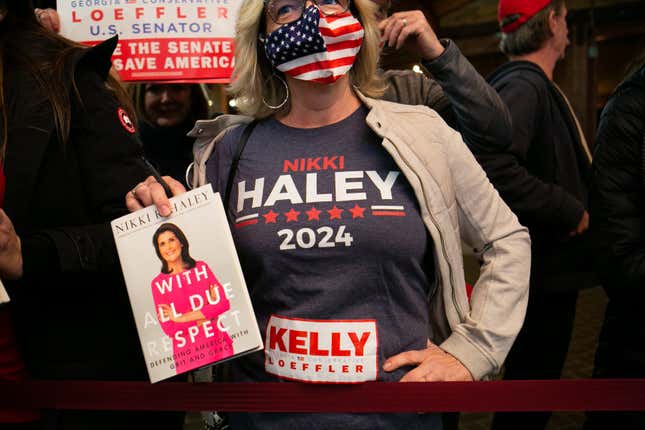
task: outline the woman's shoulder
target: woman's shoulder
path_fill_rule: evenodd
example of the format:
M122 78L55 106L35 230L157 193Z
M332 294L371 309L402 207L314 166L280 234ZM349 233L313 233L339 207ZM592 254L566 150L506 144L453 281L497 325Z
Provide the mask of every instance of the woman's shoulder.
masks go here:
M118 43L118 37L115 36L89 48L78 48L68 59L66 66L70 70L74 70L77 79L89 73L96 73L102 80L106 80L112 66L111 57Z
M381 99L377 99L361 96L363 103L367 106L370 111L368 115L368 120L376 116L388 123L392 124L400 120L407 121L407 122L416 120L444 123L440 115L433 109L424 105L415 105L405 104Z
M242 115L226 114L222 114L213 119L198 120L188 134L188 136L193 137L199 140L209 140L223 136L222 131L229 135L229 131L243 128L243 126L253 121L252 117Z
M385 133L390 132L394 132L398 135L423 140L429 140L441 141L445 139L454 139L456 131L449 126L435 110L423 105L407 105L388 101L372 99L367 99L370 110L367 119L368 124L377 129L382 129Z
M203 120L198 120L187 135L196 139L195 144L198 151L202 150L215 143L219 144L223 142L229 142L233 139L240 136L245 126L251 122L253 118L241 115L223 114L213 119Z
M66 76L73 78L65 83L70 91L75 91L77 96L72 98L72 105L74 109L79 109L84 112L96 112L96 109L103 109L112 104L122 104L119 98L115 96L115 88L111 88L108 82L111 66L111 56L117 44L117 38L115 37L90 48L80 48L66 59Z

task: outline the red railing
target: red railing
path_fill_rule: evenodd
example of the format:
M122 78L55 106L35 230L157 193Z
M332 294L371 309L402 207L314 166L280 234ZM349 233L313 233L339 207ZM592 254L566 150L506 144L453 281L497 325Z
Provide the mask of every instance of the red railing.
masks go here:
M199 411L203 410L264 412L463 412L520 411L645 410L645 379L618 379L604 380L578 379L571 380L410 383L367 383L351 385L333 385L282 383L168 383L84 381L52 381L0 382L0 404L4 407L27 407L51 409L118 410L166 410Z

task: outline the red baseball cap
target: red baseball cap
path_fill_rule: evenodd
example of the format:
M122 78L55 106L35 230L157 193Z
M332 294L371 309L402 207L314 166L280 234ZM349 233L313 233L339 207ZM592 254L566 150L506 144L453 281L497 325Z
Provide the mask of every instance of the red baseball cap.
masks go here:
M498 19L500 26L505 18L516 15L518 17L501 27L503 33L511 33L518 29L521 25L525 23L539 12L548 6L551 2L551 0L500 0L498 7Z

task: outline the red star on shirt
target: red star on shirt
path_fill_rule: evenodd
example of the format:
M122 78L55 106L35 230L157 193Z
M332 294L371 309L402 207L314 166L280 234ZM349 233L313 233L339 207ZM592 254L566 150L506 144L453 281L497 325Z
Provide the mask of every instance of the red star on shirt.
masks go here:
M272 223L276 223L276 221L278 214L271 210L267 213L262 215L265 219L265 224Z
M339 208L335 205L334 206L332 209L326 211L328 212L330 216L330 220L337 219L341 219L341 215L343 211L343 209Z
M322 211L318 210L314 207L313 206L310 210L305 212L306 213L308 217L308 221L316 220L320 220L319 216Z
M294 221L298 221L298 217L300 214L300 212L296 211L292 208L291 209L289 212L284 213L284 214L286 217L286 221L289 222Z
M356 204L355 205L355 206L349 210L352 214L352 219L359 218L364 218L364 212L366 209L367 208L362 208Z

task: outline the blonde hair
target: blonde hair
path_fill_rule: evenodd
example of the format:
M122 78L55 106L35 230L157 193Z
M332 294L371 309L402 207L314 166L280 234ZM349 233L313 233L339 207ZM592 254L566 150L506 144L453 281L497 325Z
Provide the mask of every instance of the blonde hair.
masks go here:
M262 119L279 112L288 112L290 108L289 100L279 109L269 108L266 104L275 106L280 104L286 95L284 85L281 80L271 75L275 74L284 79L282 73L272 67L265 55L263 45L259 43L259 34L263 32L266 16L264 10L264 0L245 0L241 7L236 25L235 52L235 65L232 82L228 90L229 94L237 100L237 108L243 114ZM364 27L364 39L353 66L349 73L351 84L364 95L371 97L381 97L386 88L383 79L376 73L380 54L380 33L375 17L377 5L370 0L353 0L350 4L350 9Z

